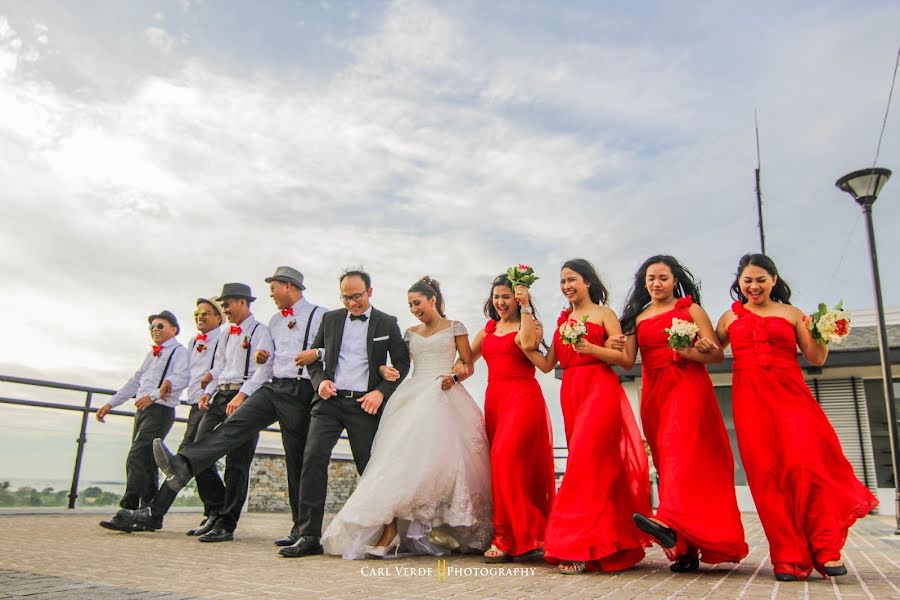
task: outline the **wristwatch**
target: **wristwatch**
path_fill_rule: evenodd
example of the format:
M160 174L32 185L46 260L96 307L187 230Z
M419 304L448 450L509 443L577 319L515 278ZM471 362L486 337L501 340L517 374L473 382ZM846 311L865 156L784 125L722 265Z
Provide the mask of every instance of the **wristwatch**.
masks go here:
M315 350L316 354L316 357L318 361L322 361L324 356L324 349L320 348L316 348Z
M150 399L154 402L161 400L161 397L158 390L155 390L149 394Z
M525 306L527 307L522 307L521 312L526 314L533 315L534 311L533 307L529 306Z
M454 384L459 383L460 379L458 375L454 374L451 376L452 382L453 380Z

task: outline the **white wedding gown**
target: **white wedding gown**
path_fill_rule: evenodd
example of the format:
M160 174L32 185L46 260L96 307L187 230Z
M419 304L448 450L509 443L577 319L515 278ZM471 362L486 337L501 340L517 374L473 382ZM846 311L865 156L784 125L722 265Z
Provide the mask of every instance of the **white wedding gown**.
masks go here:
M480 552L489 546L493 534L489 447L482 412L462 384L456 384L446 391L442 390L440 376L450 374L457 353L454 335L466 335L464 324L454 321L451 326L428 337L407 331L404 337L410 349L414 370L412 376L400 384L388 401L373 443L371 458L353 493L325 531L321 541L326 553L350 559L363 559L368 548L379 540L385 525L397 516L402 553L444 555L451 551Z

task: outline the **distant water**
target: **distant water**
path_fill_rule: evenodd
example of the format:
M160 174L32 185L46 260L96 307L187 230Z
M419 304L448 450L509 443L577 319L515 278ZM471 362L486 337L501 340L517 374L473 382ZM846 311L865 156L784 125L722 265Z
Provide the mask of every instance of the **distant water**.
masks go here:
M0 475L0 482L7 481L10 483L10 489L14 491L23 487L30 487L40 491L48 487L53 488L54 491L68 491L71 485L71 479L56 479L40 478L32 479L10 478ZM98 481L79 479L78 489L79 493L89 487L98 487L105 491L120 495L124 493L125 487L125 481Z

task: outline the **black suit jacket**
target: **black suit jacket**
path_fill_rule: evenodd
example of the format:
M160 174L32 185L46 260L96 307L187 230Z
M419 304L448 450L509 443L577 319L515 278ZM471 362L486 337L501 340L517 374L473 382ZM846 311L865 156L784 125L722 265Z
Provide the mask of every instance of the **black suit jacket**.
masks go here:
M372 307L367 336L367 346L369 365L369 379L368 392L377 389L382 392L386 401L406 376L410 367L410 357L395 317L382 312ZM323 380L334 380L348 310L343 308L328 312L324 315L312 348L325 348L325 364L316 361L307 366L316 393ZM382 379L378 371L378 367L387 364L388 354L394 367L400 372L400 378L393 382Z

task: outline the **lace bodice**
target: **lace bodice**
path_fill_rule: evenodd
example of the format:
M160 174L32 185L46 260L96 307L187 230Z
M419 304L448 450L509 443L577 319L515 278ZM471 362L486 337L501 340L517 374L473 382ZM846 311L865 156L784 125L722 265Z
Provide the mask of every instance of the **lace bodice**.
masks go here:
M450 326L427 337L422 336L410 330L404 332L404 339L408 345L413 362L413 371L412 378L427 377L433 378L439 375L450 375L457 355L455 336L468 334L464 325L458 321L452 321Z

